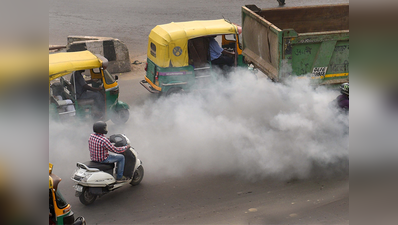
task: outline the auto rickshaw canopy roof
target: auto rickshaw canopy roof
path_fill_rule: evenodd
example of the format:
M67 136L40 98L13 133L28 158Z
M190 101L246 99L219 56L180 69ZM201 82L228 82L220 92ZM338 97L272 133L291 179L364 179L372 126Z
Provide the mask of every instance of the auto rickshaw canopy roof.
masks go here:
M188 65L188 40L199 37L226 34L238 34L238 26L235 25L223 19L217 20L206 20L183 22L174 22L167 24L159 25L152 29L149 35L148 42L148 50L147 54L149 59L154 62L157 66L164 67L180 67Z
M49 55L49 81L53 80L57 78L73 72L73 71L89 69L98 68L104 66L108 62L107 59L99 55L95 55L89 51L80 51L78 52L68 52L54 53Z
M49 189L54 189L56 190L60 181L61 181L61 178L56 175L52 173L53 168L53 164L49 163Z

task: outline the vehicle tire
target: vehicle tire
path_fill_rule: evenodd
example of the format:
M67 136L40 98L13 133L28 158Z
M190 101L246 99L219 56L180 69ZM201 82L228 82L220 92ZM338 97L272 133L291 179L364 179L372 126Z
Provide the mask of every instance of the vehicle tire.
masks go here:
M118 125L123 124L127 122L129 118L129 110L124 108L123 108L114 112L111 118L112 122Z
M75 225L86 225L86 221L85 221L84 217L80 217L82 216L76 218L74 223L72 224Z
M93 203L96 200L97 196L98 195L95 195L91 193L90 193L88 188L84 188L82 193L79 197L80 202L85 205L89 205Z
M142 166L143 165L140 165L135 172L133 176L133 178L131 182L129 183L133 186L137 186L136 185L140 184L141 180L142 181L144 174L144 170Z
M166 96L170 96L171 95L180 93L184 93L184 90L181 88L180 88L175 87L171 88L167 91Z

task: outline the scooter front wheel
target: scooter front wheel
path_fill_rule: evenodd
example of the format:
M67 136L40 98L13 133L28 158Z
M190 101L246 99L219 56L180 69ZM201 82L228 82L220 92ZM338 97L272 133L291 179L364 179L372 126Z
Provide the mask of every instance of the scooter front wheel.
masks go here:
M82 193L79 197L80 202L85 205L89 205L93 203L96 200L97 196L98 195L95 195L91 193L90 194L89 188L84 188Z
M142 181L144 174L144 170L142 166L143 165L140 165L135 172L133 176L133 178L131 182L129 183L133 186L137 186L136 185L140 184L141 180Z

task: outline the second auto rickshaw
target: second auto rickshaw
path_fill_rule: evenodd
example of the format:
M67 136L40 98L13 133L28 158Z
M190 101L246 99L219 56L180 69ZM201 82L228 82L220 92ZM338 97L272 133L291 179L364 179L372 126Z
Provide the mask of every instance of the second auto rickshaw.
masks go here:
M215 81L218 75L211 63L209 56L209 36L214 36L221 35L222 39L221 47L225 49L229 49L235 52L234 62L234 66L248 67L241 54L242 50L239 41L240 27L223 19L218 20L206 20L170 23L156 26L149 34L148 43L146 72L145 79L140 82L150 93L163 93L168 94L183 91L187 91L204 88L210 83Z
M74 225L85 225L86 223L84 217L79 217L74 220L74 214L71 210L71 205L66 202L58 188L61 178L56 175L52 173L53 165L49 162L49 225L68 225L66 224Z
M95 55L89 51L81 51L77 52L65 52L50 54L49 59L50 100L50 114L56 119L69 118L76 115L80 118L84 118L88 117L93 118L93 107L94 101L91 99L78 99L76 95L76 89L73 83L69 80L67 76L78 70L89 70L91 80L97 80L91 85L95 87L103 86L103 93L105 100L105 108L100 111L104 118L100 119L105 121L111 119L114 123L119 124L125 123L129 117L129 106L125 103L118 100L119 92L119 86L117 82L118 76L113 77L106 69L108 63L107 59L100 55Z

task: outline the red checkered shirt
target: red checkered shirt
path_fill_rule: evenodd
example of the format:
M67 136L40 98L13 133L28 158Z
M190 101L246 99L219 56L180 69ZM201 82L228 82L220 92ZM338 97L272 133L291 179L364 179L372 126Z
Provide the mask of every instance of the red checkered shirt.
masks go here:
M117 153L121 153L127 150L127 146L119 147L115 147L104 134L95 133L90 135L90 137L88 141L89 145L90 157L92 161L102 162L103 161L107 158L109 154L108 151L111 151Z

